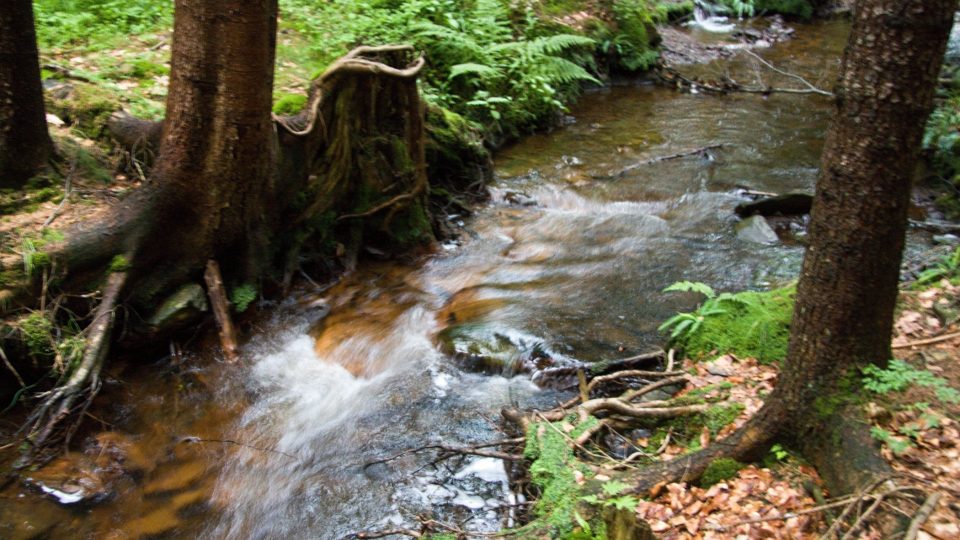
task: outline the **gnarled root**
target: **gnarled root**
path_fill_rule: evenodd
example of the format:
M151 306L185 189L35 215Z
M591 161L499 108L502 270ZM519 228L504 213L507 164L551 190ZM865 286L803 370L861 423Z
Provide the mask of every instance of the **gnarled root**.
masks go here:
M32 462L43 449L51 445L58 429L63 421L73 412L76 404L85 394L86 398L82 406L85 411L101 387L100 374L109 346L118 300L127 280L127 272L114 272L109 275L103 290L103 298L96 311L93 321L87 329L87 345L81 361L64 384L52 390L30 416L22 429L26 431L26 440L31 444L19 465L24 466ZM63 435L63 441L68 442L76 426L67 428Z

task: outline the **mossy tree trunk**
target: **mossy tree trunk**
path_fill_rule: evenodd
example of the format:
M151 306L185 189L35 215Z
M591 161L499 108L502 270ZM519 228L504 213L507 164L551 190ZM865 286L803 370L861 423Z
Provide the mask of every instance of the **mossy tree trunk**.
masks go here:
M47 129L41 82L32 4L31 0L4 0L0 5L0 188L20 188L34 174L43 167L53 152L53 146Z
M746 461L758 459L777 440L799 449L817 468L836 492L849 492L887 468L869 437L853 398L860 389L860 368L870 364L885 365L890 357L890 341L913 172L926 119L930 113L937 75L953 20L956 0L861 0L855 5L852 32L844 55L831 126L828 131L812 212L810 243L802 265L787 357L778 383L760 411L742 429L704 451L651 470L639 488L644 489L664 479L697 478L711 461L721 456Z

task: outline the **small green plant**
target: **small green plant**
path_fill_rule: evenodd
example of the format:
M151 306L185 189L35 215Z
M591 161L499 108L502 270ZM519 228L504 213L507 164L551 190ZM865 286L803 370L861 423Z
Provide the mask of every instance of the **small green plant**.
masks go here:
M45 242L41 239L34 238L29 236L23 236L21 239L21 255L24 267L24 272L28 278L32 278L38 271L46 267L50 264L50 259L49 255L41 250Z
M960 276L960 246L950 254L944 257L933 266L922 271L916 279L915 286L922 287L939 281L943 279L952 279Z
M763 362L770 362L780 359L785 355L793 309L794 286L763 292L716 293L711 287L702 283L685 281L672 284L663 292L695 292L705 296L706 300L693 312L679 313L660 325L659 331L670 331L670 342L682 346L689 355L705 355L713 352L730 353L743 357L753 357Z
M863 378L863 386L866 390L879 394L904 391L912 385L926 387L933 390L938 400L947 404L960 404L960 392L949 386L945 379L925 370L917 369L902 360L893 359L889 362L888 367L884 369L872 364L862 368Z
M770 455L778 462L783 462L789 457L789 453L781 444L777 443L777 444L772 445L769 451Z
M249 306L257 297L257 288L251 284L243 284L231 290L231 302L236 312L241 313L246 311Z
M127 271L130 267L130 263L128 259L121 255L117 255L112 258L110 263L108 269L110 273L118 273Z
M605 496L601 498L598 494L593 494L581 497L582 500L591 504L596 505L608 506L618 509L625 509L634 512L639 503L639 499L632 495L623 495L622 493L631 487L629 484L614 480L610 480L602 484L601 488Z

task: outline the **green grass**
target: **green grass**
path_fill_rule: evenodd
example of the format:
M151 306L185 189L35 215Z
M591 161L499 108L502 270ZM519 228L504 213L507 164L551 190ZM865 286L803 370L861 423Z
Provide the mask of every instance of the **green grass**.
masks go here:
M519 3L502 0L280 0L276 85L277 108L280 113L295 112L299 101L290 94L305 94L310 80L340 56L359 44L411 43L425 54L429 64L421 79L426 99L453 111L493 133L515 136L551 123L576 96L584 83L597 83L595 55L611 55L626 70L646 69L658 58L652 46L652 23L668 16L655 0L604 1L590 6L599 11L592 26L575 29L557 23L557 17L583 8L583 2L573 1ZM46 60L52 54L57 65L89 80L102 94L137 116L153 119L162 117L169 58L167 43L172 22L172 0L124 2L117 0L39 0L35 3L39 43ZM94 126L85 120L81 128L90 137L99 135L105 116L93 114ZM47 70L46 77L58 77L56 70Z

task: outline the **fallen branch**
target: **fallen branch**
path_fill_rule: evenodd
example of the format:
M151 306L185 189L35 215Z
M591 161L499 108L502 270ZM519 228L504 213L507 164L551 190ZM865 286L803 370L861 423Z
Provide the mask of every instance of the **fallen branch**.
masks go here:
M922 339L905 343L892 345L891 348L896 349L907 348L917 346L928 345L938 343L960 337L960 332L953 332L955 333L946 334L930 338Z
M800 82L809 89L811 93L821 95L828 97L834 97L834 93L818 88L802 77L798 75L782 70L778 68L755 53L747 49L741 49L741 51L747 54L769 69L779 74L796 80Z
M438 450L451 454L441 459L446 459L454 455L473 455L483 457L489 457L511 461L519 461L523 459L522 455L496 451L482 450L489 447L523 443L522 442L526 439L522 437L514 438L471 446L463 447L452 446L440 443L426 445L419 447L405 450L389 457L368 462L363 465L364 469L375 464L387 463L407 455L427 450Z
M76 171L78 159L76 156L71 160L70 169L64 179L64 194L62 199L58 205L44 222L42 227L49 227L61 212L68 202L70 196L72 191L72 178Z
M219 331L219 335L222 349L227 362L232 363L238 359L238 348L236 334L229 312L229 302L226 295L218 263L212 259L208 260L204 276L208 294Z
M614 179L622 177L626 174L641 167L646 166L665 161L668 161L695 155L701 155L711 150L721 148L728 145L722 144L715 144L693 149L686 150L665 156L661 156L635 163L626 167L615 173L608 175L594 175L593 179Z
M902 540L916 540L919 532L923 524L927 521L939 502L942 495L940 492L932 492L926 499L914 516Z

